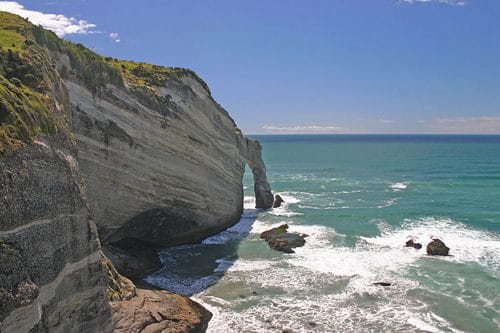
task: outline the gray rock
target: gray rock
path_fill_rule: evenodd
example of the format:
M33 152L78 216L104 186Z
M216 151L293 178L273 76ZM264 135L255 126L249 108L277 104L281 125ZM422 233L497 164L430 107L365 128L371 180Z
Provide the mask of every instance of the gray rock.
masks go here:
M96 230L89 216L75 158L67 141L62 138L40 141L10 155L0 155L0 239L2 243L0 253L0 289L2 304L0 308L0 332L55 331L106 332L112 328L110 312L106 295L106 279L101 266L101 257Z
M247 146L247 162L249 166L252 171L254 180L254 189L256 201L256 208L260 208L267 209L272 207L274 199L270 186L267 180L266 169L264 162L262 158L262 148L259 142L255 140L247 138L246 140Z
M439 239L433 239L427 246L427 254L431 255L448 256L449 252L449 248L446 246L444 242Z
M225 110L215 102L206 88L193 75L187 75L180 79L168 81L163 87L156 87L156 92L170 101L164 109L146 105L128 90L110 85L98 98L76 82L67 82L73 114L73 127L76 134L80 169L86 182L90 208L102 242L106 244L115 243L128 238L149 242L156 246L168 246L198 241L223 230L239 221L243 206L242 178L247 161L254 175L257 208L271 208L273 198L266 176L260 145L257 141L245 138Z
M121 241L119 244L111 245L107 245L103 247L103 251L106 257L110 259L118 272L122 275L127 277L136 282L148 275L158 270L162 267L161 262L158 256L157 249L151 247L149 244L130 239Z
M155 246L166 246L198 241L230 226L238 221L243 210L242 176L247 162L254 174L257 208L271 208L273 196L268 182L260 144L254 140L245 138L227 112L214 101L206 84L189 71L166 80L164 85L150 88L158 95L156 101L141 95L126 83L120 85L118 74L109 68L102 73L82 72L82 68L104 68L102 63L92 63L92 57L77 58L42 47L35 58L47 71L47 99L50 103L53 128L31 128L37 140L27 139L24 148L0 156L0 332L110 332L113 326L107 291L109 274L104 271L101 240L121 271L131 275L143 273L158 267L158 258L151 254ZM150 331L157 329L203 331L210 316L204 309L180 296L167 293L145 292L125 300L136 303L113 307L113 317L122 323L118 328L124 332L139 330L147 326ZM147 304L146 312L133 312L142 304ZM169 317L171 313L176 315L179 306L185 309L178 317ZM168 302L171 312L160 312ZM140 248L130 247L132 243L147 244ZM186 314L192 316L185 322L178 322ZM23 126L37 126L27 121ZM103 81L116 83L103 86Z
M275 208L277 208L281 206L281 205L284 201L280 195L278 193L276 196L275 194L273 205L272 207Z
M419 243L415 243L413 239L408 240L405 244L405 247L412 247L416 249L420 249L422 248L422 244Z

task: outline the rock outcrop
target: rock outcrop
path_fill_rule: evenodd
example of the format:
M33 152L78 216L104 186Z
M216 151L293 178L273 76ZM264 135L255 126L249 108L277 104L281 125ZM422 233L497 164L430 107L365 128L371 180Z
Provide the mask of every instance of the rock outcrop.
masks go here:
M187 298L162 290L158 290L148 285L144 285L144 288L139 289L128 279L120 275L114 268L110 261L105 258L103 265L108 273L108 279L109 283L108 294L110 301L111 314L114 327L113 333L166 332L205 332L212 314L203 307Z
M426 251L427 249L427 254L431 255L448 256L449 252L449 248L446 246L444 242L439 239L433 239L427 246Z
M157 290L137 289L133 298L114 301L110 304L114 325L114 333L128 333L149 332L153 333L168 332L205 332L212 314L198 304L185 297L162 290Z
M422 248L422 244L418 243L417 243L412 239L408 240L405 244L405 247L412 247L416 249L420 249Z
M92 222L86 204L82 180L78 173L75 151L68 137L61 135L50 140L38 141L8 155L0 155L0 325L0 332L83 332L110 331L112 326L108 302L105 292L107 283L101 264L100 248L95 226Z
M167 246L198 241L230 226L238 221L243 209L242 179L246 162L251 167L255 180L256 207L261 208L271 208L273 197L268 183L260 143L244 137L226 111L214 101L206 85L193 72L185 71L174 77L169 77L160 82L154 82L141 90L109 84L97 95L80 83L66 80L72 111L73 127L77 140L80 169L86 182L91 211L98 228L102 243L119 245L131 238L157 246Z
M118 247L110 245L105 246L103 249L105 256L111 260L118 271L122 274L135 281L138 281L144 277L158 270L162 267L161 262L158 256L158 249L152 247L147 243L142 243L135 241L125 243L120 243L121 247Z
M98 96L77 82L68 80L67 84L73 115L73 127L77 140L80 169L86 182L90 208L103 244L119 243L130 238L160 246L166 246L198 241L222 230L237 222L242 211L243 196L241 186L246 157L245 141L241 133L227 113L211 98L210 93L194 74L187 72L184 77L168 79L160 86L150 86L148 92L165 103L157 105L143 96L146 92L131 92L125 87L119 87L108 84Z
M102 253L101 244L122 273L136 278L158 267L158 259L153 255L155 247L194 242L224 229L238 221L243 209L242 177L247 162L254 175L258 208L271 208L273 198L266 176L261 147L257 141L245 138L225 110L214 101L206 84L190 70L157 66L102 57L80 45L62 41L53 34L15 15L0 12L0 47L0 332L110 332L115 318L117 330L132 332L147 327L147 331L203 331L210 316L205 310L188 299L167 292L135 290L132 284L119 279Z
M293 248L303 246L305 243L305 239L308 235L300 233L295 233L287 231L289 227L286 223L278 227L265 231L261 233L260 238L266 240L271 248L277 251L288 253L294 253Z
M279 195L277 195L279 194L275 195L272 207L275 208L276 208L280 207L283 202L284 202L283 198Z
M272 207L274 198L269 184L267 178L265 165L262 156L262 148L259 142L250 138L246 138L247 154L247 161L248 165L252 171L254 180L254 188L256 203L256 208L260 208L267 209Z

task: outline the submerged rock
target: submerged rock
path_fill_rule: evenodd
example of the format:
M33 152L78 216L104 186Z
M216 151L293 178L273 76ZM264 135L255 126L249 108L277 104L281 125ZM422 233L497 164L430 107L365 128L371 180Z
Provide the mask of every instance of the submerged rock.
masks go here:
M414 247L416 249L420 249L422 248L422 244L418 243L415 243L413 239L408 240L405 244L405 247Z
M439 239L433 239L427 246L427 254L432 255L448 256L449 252L449 248L446 246L444 242Z
M268 230L261 233L260 238L266 240L271 248L275 250L287 253L294 253L292 248L299 247L303 246L305 243L305 239L308 235L300 233L293 233L287 232L289 227L286 223L278 227Z
M277 194L278 195L275 195L273 204L273 208L277 208L281 206L281 205L284 201L281 196Z

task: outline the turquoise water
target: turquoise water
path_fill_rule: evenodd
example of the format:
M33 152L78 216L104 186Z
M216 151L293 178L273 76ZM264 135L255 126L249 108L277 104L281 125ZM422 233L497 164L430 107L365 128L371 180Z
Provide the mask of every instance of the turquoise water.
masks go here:
M253 209L252 179L249 171L245 176L245 212L240 223L232 228L197 245L164 250L161 254L166 268L149 277L148 281L168 289L194 296L215 314L208 331L215 332L280 332L284 329L305 332L500 332L500 157L500 136L377 136L337 135L333 136L257 136L261 143L272 189L286 200L285 206L264 212ZM289 223L290 230L309 234L306 245L294 254L284 254L273 251L259 238L259 233L282 223ZM450 247L450 257L430 257L425 254L425 246L432 237L438 237ZM421 250L402 247L410 237L425 245ZM390 287L373 286L373 282L392 282Z

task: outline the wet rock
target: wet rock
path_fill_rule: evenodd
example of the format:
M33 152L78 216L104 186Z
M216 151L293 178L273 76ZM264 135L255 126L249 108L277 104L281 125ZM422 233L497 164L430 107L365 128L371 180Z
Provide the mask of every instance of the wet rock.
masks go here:
M393 285L391 284L393 283L385 282L376 282L372 284L376 286L381 286L385 287Z
M448 256L449 252L449 248L446 246L444 242L439 239L433 239L427 246L427 254L432 255Z
M284 201L281 196L277 194L278 195L275 195L273 204L273 208L277 208L281 206L281 205Z
M413 239L408 240L405 244L405 247L414 247L416 249L420 249L422 248L422 244L418 243L415 243Z
M267 241L269 245L272 249L286 253L294 253L292 248L304 246L305 242L305 238L309 235L298 233L291 233L287 231L289 227L287 224L282 224L284 225L263 232L259 237Z

